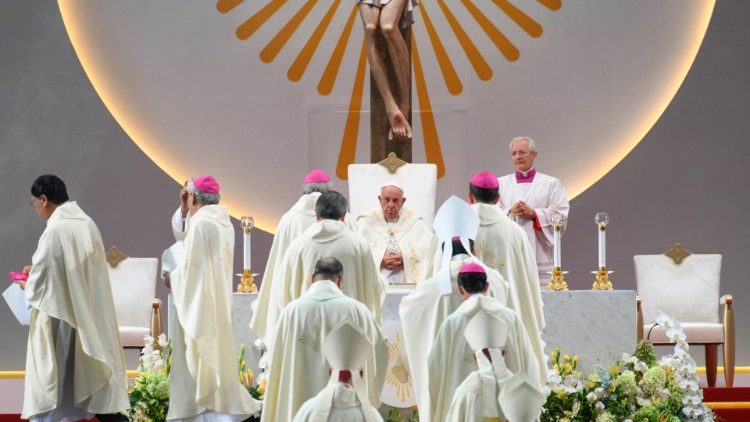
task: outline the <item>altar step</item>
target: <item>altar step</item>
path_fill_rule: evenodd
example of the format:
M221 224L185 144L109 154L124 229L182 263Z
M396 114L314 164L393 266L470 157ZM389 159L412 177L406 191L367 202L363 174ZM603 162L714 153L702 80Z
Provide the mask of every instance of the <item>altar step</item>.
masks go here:
M745 422L750 421L750 387L736 387L732 388L720 387L713 388L707 387L703 389L704 401L717 415L717 420L727 422Z

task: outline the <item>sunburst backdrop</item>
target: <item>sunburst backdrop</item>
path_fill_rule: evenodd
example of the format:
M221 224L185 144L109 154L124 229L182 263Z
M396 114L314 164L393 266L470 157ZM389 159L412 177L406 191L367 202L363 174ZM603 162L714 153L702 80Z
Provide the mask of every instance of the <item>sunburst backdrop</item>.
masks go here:
M222 182L223 200L234 216L253 214L260 229L273 232L279 217L297 197L301 178L310 167L321 167L338 174L337 188L345 192L346 164L369 160L369 111L367 63L360 20L353 0L285 0L243 1L166 0L158 2L59 0L61 14L81 64L109 110L136 144L171 176L180 182L195 174L211 172ZM501 173L510 171L506 142L520 134L532 135L541 145L540 170L561 177L573 199L609 171L642 139L670 102L687 73L706 31L714 0L614 1L582 0L563 2L551 0L423 0L416 10L412 33L414 160L437 163L443 176L438 185L438 202L452 194L464 195L468 175L481 168Z
M429 44L423 46L414 35L411 39L412 60L426 157L427 161L437 165L439 178L445 174L445 166L429 94L419 53L420 48L431 48L435 54L446 91L455 96L463 94L464 86L451 57L444 46L443 38L435 28L430 17L430 8L436 8L452 31L450 35L457 41L478 78L482 81L490 81L493 76L493 69L463 26L479 26L488 39L509 63L519 59L520 51L495 23L471 0L460 0L461 4L473 19L461 23L444 0L423 3L420 7L421 19L416 21L423 25L428 37ZM308 36L307 41L298 51L286 74L289 81L298 82L304 75L319 49L322 40L328 30L341 31L330 51L320 51L327 63L324 71L320 74L317 91L321 96L328 96L333 91L358 13L358 7L338 0L333 0L323 16ZM355 79L351 91L345 127L343 131L336 169L339 178L346 179L347 165L354 163L366 72L366 47L363 42L359 48L359 58ZM311 12L318 0L308 0L299 6L295 13L287 19L261 51L259 57L263 63L272 63ZM543 26L510 0L491 0L495 6L530 37L537 38L543 34ZM239 40L247 40L275 14L287 1L271 0L236 28L236 35ZM245 0L219 0L215 6L220 13L229 13L242 4ZM558 11L562 6L562 0L536 0L550 11ZM343 28L334 28L330 25L336 13L348 14Z

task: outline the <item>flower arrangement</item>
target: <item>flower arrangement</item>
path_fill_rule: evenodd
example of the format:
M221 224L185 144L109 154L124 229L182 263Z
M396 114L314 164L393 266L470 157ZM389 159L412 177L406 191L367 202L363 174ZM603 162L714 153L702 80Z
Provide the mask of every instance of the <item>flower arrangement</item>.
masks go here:
M140 422L166 421L169 402L169 374L171 362L171 345L167 340L165 335L161 334L156 340L150 336L144 336L145 345L141 352L140 362L138 370L138 375L129 394L131 408L125 413L131 421Z
M609 422L677 422L681 421L702 422L715 420L713 413L702 402L702 393L699 387L695 362L689 354L684 332L680 324L663 313L659 313L656 320L658 324L666 328L667 337L675 342L674 352L657 361L653 345L647 341L640 342L632 355L623 354L622 359L607 368L596 364L591 374L586 377L577 369L578 357L565 355L561 358L559 348L554 350L549 357L551 366L549 380L544 388L548 396L541 417L542 422L559 421L563 422L584 421Z
M246 350L245 344L241 344L239 358L238 357L239 369L239 378L240 382L248 391L253 398L262 402L265 392L267 379L264 375L266 374L262 372L257 385L253 383L256 379L252 369L247 367L247 363L245 358Z

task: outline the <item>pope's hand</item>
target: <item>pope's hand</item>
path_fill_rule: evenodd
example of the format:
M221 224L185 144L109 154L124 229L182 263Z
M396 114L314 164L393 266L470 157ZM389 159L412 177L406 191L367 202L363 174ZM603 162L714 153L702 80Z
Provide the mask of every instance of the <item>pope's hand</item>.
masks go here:
M381 266L387 269L393 270L398 269L403 267L403 262L402 255L394 253L395 254L386 254L383 259Z

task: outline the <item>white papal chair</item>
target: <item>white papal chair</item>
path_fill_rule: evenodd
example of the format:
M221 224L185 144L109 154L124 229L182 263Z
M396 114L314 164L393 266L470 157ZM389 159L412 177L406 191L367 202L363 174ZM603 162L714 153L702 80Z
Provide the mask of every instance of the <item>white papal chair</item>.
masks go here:
M107 253L108 268L121 341L124 348L142 348L144 344L144 336L157 337L161 332L160 306L162 301L155 299L158 263L158 258L138 258L128 257L113 246Z
M726 386L731 387L733 383L735 358L735 334L731 295L720 296L720 277L722 256L717 254L691 254L677 242L670 251L660 255L635 255L634 259L638 296L639 340L644 336L654 344L672 344L667 338L665 328L655 325L656 313L661 311L680 322L685 331L687 342L692 345L705 345L706 374L709 386L714 387L716 379L718 345L723 345L724 371ZM719 305L724 305L723 322L719 317Z

